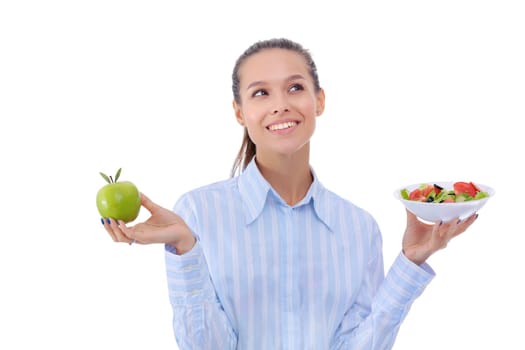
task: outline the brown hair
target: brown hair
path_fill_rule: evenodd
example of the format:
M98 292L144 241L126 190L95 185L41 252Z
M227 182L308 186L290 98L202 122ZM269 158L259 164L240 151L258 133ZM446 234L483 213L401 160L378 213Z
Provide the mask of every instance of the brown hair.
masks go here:
M235 64L232 76L232 88L234 99L237 104L241 105L241 100L239 92L239 86L240 82L239 73L240 66L251 56L263 50L277 48L293 51L303 56L309 69L309 72L313 81L315 90L320 92L320 85L316 66L309 51L304 48L299 44L288 39L282 38L272 39L257 42L251 45L237 60ZM243 140L240 149L234 162L231 172L232 177L244 170L256 154L256 146L250 138L247 130L245 126Z

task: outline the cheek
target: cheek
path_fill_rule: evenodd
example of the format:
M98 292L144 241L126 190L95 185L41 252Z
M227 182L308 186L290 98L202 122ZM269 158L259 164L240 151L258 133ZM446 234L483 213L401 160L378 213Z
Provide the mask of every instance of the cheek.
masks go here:
M296 100L294 101L295 107L299 110L304 114L308 115L315 114L317 109L317 101L314 95L304 93L299 96L298 95Z
M309 99L309 100L302 105L302 111L305 116L312 117L316 117L317 115L317 106L315 102Z
M264 114L261 112L260 108L255 108L249 105L243 108L243 118L247 126L256 124L262 120Z
M253 126L255 123L254 119L250 113L245 113L243 118L244 122L244 126L248 129L249 132L253 127Z
M255 143L257 143L258 135L261 131L260 130L260 126L262 118L260 116L257 111L252 108L243 108L243 124L246 129L251 140Z

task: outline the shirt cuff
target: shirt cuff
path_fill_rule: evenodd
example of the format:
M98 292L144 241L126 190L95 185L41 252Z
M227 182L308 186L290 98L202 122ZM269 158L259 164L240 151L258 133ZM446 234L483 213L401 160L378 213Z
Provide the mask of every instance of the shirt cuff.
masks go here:
M214 290L210 280L209 272L203 251L198 240L191 250L182 255L177 255L175 248L170 245L165 245L165 258L167 278L170 300L173 305L189 305L202 304L206 299L213 300Z
M384 281L383 286L380 290L382 298L378 298L384 302L380 305L384 308L403 313L407 312L414 300L420 295L435 276L435 273L430 266L426 263L418 265L409 260L403 253L400 253L392 265Z

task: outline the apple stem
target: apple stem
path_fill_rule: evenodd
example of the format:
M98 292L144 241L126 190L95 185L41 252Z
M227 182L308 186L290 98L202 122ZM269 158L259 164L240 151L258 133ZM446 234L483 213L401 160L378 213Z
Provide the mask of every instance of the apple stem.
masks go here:
M111 183L114 183L114 181L111 175L109 177L111 181Z

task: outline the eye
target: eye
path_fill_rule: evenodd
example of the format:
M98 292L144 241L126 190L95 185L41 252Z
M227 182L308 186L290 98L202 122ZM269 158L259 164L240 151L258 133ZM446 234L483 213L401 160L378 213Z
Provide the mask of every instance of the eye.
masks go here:
M292 92L304 90L304 87L300 84L294 84L289 87L289 91Z
M267 91L263 89L258 89L260 90L257 90L252 93L252 97L256 97L261 96L268 95Z

